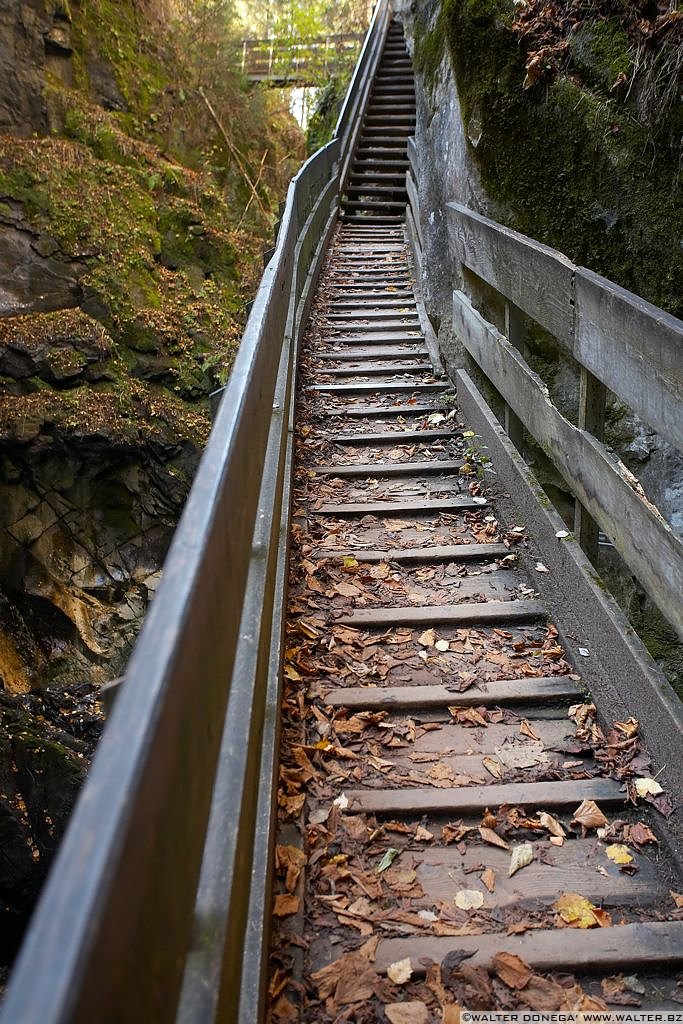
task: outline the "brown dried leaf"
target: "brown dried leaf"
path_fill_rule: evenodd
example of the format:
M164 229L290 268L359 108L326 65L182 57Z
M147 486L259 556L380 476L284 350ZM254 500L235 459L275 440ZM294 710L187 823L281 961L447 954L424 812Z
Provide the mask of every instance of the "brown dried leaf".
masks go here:
M490 893L493 893L495 889L495 872L491 868L487 868L479 877L482 882Z
M390 980L395 984L405 984L412 978L412 967L410 958L406 958L390 964L387 969L387 974Z
M506 952L500 952L493 957L493 965L496 975L509 987L515 989L524 989L532 975L532 969L523 959L516 955Z
M524 989L519 992L519 999L525 1005L536 1011L547 1012L556 1011L562 1007L566 994L564 989L554 981L537 975L532 975Z
M604 827L608 825L608 820L593 800L583 800L574 813L571 824L580 824L584 835L589 830L595 828Z
M480 826L479 831L480 835L483 840L488 843L506 850L510 849L509 844L492 829L484 826Z
M518 871L529 865L533 862L533 848L531 844L527 842L514 847L512 851L508 874L511 877Z
M298 912L300 904L300 898L290 893L280 894L275 896L273 913L277 917L282 917L289 916Z
M629 826L628 833L629 840L639 846L644 845L649 843L654 844L658 844L658 840L650 828L642 822L637 822L636 824Z
M554 837L558 837L562 839L566 836L565 830L556 818L546 812L540 812L539 819L541 826L551 833Z
M426 1004L420 1001L410 1001L400 1003L386 1004L384 1007L385 1014L390 1024L429 1024L429 1012Z
M303 851L297 847L284 845L278 845L276 848L276 864L277 870L280 875L285 874L285 885L289 893L293 893L296 887L302 868L306 861L306 856Z

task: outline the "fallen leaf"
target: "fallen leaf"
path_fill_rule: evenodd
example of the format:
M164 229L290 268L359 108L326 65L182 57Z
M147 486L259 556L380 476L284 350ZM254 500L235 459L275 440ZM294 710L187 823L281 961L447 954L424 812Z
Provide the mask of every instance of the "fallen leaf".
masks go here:
M483 765L490 774L495 778L500 779L502 776L502 770L499 762L490 756L486 756L482 760Z
M456 906L462 910L473 910L480 909L484 903L484 895L481 891L468 889L464 889L457 892L454 899Z
M539 561L535 566L535 571L542 573L549 573L549 570L545 564Z
M517 871L529 865L533 862L533 848L531 843L525 843L513 848L508 873L511 878Z
M480 837L486 842L490 844L507 850L510 848L508 843L506 841L490 828L483 826L479 827Z
M589 830L595 828L603 827L608 824L608 820L593 800L584 800L575 811L571 823L581 825L584 834Z
M565 893L553 904L553 908L557 911L562 920L573 928L587 929L597 926L608 926L611 922L609 915L595 907L589 900L577 893Z
M498 977L509 987L513 989L523 989L527 984L533 973L531 967L519 956L506 952L500 952L494 956L492 961L494 970Z
M650 828L642 822L638 822L633 825L629 826L628 834L629 840L633 841L636 845L644 845L649 843L654 844L658 844L658 840Z
M534 1010L548 1013L560 1009L563 1005L566 998L566 990L550 979L537 975L532 975L524 989L518 992L518 998L525 1005Z
M376 869L377 873L381 873L389 868L397 857L399 856L400 851L395 848L388 848Z
M683 909L683 895L670 890L670 894L675 904L678 909Z
M639 797L644 798L648 796L656 796L664 792L662 786L655 780L651 778L637 778L634 783L636 791Z
M621 732L628 738L632 738L638 733L639 727L639 723L635 718L631 717L624 722L618 721L614 721L614 727Z
M300 848L287 845L276 845L276 865L277 869L280 874L285 873L285 885L289 893L293 893L296 887L302 868L306 861L306 855Z
M446 652L450 650L450 642L444 639L436 641L434 645L437 650L441 652Z
M563 839L567 835L563 827L556 818L546 812L541 812L539 819L541 826L551 833L555 837Z
M344 597L355 597L359 596L363 593L360 588L350 583L343 582L341 583L335 584L333 589L340 595Z
M433 646L435 642L436 638L436 634L435 630L430 628L422 633L418 638L418 643L422 646L426 647Z
M404 984L410 980L412 976L412 967L410 958L407 958L390 964L387 969L387 974L390 980L395 984Z
M400 1003L388 1004L384 1006L384 1013L391 1024L429 1024L429 1012L426 1004L420 1001L401 1002Z
M345 794L343 793L333 801L333 805L338 808L342 810L346 809L349 805L349 801Z
M633 861L633 857L629 851L628 847L622 844L611 844L605 848L605 852L608 858L616 864L619 865L628 864Z
M416 841L423 842L429 842L434 838L434 834L427 829L420 825L418 825L414 837Z
M490 893L493 893L495 889L495 872L491 868L487 868L479 877L482 882Z
M560 531L556 531L555 536L559 539L563 539L569 536L569 532L566 530L558 530Z
M590 650L584 647L579 647L578 650L579 655L583 657L589 657L590 655Z
M274 907L273 912L276 917L285 917L297 913L300 905L300 898L290 893L280 894L275 896Z
M549 842L556 847L560 847L564 845L565 839L561 837L555 836L550 836Z
M526 719L522 719L519 728L520 734L525 735L536 741L540 741L540 738L537 734L533 729L530 724Z

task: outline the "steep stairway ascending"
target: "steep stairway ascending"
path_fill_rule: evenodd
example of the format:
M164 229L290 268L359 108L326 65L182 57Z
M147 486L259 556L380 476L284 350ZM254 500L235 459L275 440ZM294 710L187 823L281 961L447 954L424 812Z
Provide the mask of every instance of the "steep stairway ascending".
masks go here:
M390 26L351 167L351 172L341 201L341 219L346 222L387 224L403 222L407 200L405 177L408 166L407 151L407 139L415 133L415 101L414 78L411 60L406 48L402 26L394 20Z

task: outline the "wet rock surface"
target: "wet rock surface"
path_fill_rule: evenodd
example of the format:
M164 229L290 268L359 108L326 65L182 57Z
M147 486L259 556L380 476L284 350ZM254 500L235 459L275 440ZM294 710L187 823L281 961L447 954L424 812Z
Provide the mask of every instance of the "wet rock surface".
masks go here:
M103 724L103 717L97 687L85 683L38 693L16 696L0 692L0 889L0 964L8 965L14 956L86 773ZM4 603L0 595L0 614Z

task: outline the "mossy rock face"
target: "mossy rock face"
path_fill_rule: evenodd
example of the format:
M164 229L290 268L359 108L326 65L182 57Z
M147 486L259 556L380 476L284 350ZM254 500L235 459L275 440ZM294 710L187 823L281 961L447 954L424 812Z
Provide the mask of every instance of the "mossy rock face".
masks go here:
M609 90L621 76L627 76L632 69L631 46L628 36L617 19L611 19L606 21L597 21L578 27L571 35L569 41L570 52L574 63L584 74L589 82L604 86Z
M630 59L623 31L615 21L595 22L574 37L574 59L586 69L584 74L557 75L525 91L525 53L511 29L515 6L505 0L443 0L435 16L429 3L421 4L415 22L415 65L427 85L434 84L446 45L452 61L467 135L470 124L476 122L476 146L471 146L487 195L495 205L498 220L563 252L577 264L589 267L679 316L683 307L681 295L683 218L676 188L678 165L672 119L670 136L657 135L638 118L636 109L609 94L609 86L627 69Z

